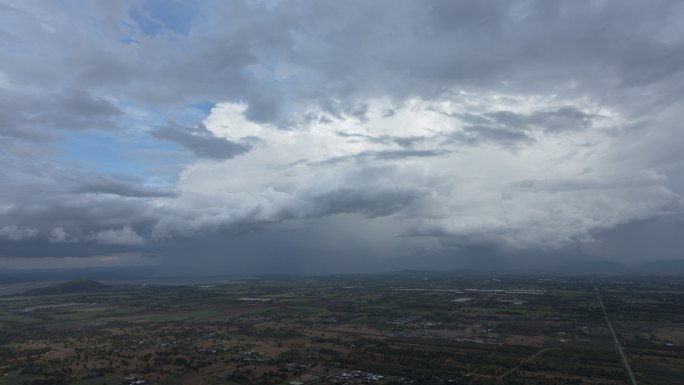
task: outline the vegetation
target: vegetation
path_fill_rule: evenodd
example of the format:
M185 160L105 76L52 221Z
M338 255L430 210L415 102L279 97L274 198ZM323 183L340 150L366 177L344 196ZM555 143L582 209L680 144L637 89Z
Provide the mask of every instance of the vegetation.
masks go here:
M422 275L335 277L301 280L254 280L224 284L193 286L108 286L92 281L70 282L16 296L0 297L0 384L44 384L107 385L132 384L286 384L294 380L310 385L333 384L598 384L627 384L627 377L593 290L595 283L600 289L608 312L640 384L681 385L684 374L684 285L680 279L589 279L456 276Z

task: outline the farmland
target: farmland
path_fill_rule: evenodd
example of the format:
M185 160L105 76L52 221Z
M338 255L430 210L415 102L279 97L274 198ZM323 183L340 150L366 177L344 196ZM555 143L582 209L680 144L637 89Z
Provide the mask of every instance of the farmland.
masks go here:
M450 274L408 273L391 275L290 278L274 277L245 279L198 285L163 286L143 285L88 285L82 290L72 283L67 290L42 290L0 297L0 384L77 384L81 385L158 384L494 384L630 384L598 300L598 290L638 384L681 384L684 380L684 288L682 279L621 277L573 278L503 276L498 278Z

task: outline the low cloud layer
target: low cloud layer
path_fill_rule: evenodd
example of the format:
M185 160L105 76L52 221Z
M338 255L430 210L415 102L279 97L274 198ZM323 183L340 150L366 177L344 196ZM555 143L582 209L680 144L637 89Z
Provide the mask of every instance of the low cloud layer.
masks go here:
M0 5L0 48L4 59L0 65L0 255L8 260L115 255L156 255L155 263L213 272L218 267L233 271L371 271L416 268L480 267L595 259L622 261L681 258L676 251L683 231L684 147L680 126L684 80L684 7L677 1L633 2L516 1L503 3L454 1L300 2L204 2L199 5L145 1L76 5L10 1ZM622 246L638 237L642 251L637 254Z

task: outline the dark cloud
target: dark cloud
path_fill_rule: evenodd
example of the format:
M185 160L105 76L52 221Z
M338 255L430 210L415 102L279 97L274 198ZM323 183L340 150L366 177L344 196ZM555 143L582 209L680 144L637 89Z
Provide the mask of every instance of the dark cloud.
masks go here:
M599 114L591 114L572 106L564 106L556 109L546 109L524 114L503 110L478 114L470 113L448 114L466 123L463 128L449 136L449 140L475 145L486 143L495 144L505 147L516 148L522 144L532 142L535 131L540 131L548 133L557 133L567 131L577 131L586 129L592 126L593 122L602 118Z
M24 202L32 202L28 205L20 204L4 212L3 219L6 223L14 223L18 226L28 226L29 223L35 225L41 232L41 237L48 237L55 228L60 228L80 239L89 233L110 228L120 228L132 223L144 225L146 223L151 224L156 216L149 204L133 198L121 198L114 196L60 195L50 199L46 199L42 202L35 202L32 197L27 197ZM17 198L17 203L21 202Z
M80 193L110 194L125 197L141 198L154 197L175 197L177 193L169 189L149 187L142 185L143 181L133 178L117 177L110 175L103 175L99 174L87 178L78 182L72 191Z
M501 145L505 147L514 147L524 142L528 142L532 140L525 131L519 129L515 129L486 126L465 126L462 130L451 135L451 139L456 141L463 142L468 144L475 145L486 143Z
M175 126L168 126L157 129L151 132L157 138L174 142L186 148L194 153L197 157L212 159L229 159L245 153L249 151L251 147L249 144L236 143L226 139L217 137L202 125L190 128Z
M646 13L634 2L605 3L589 5L563 1L550 5L543 1L474 4L469 2L433 1L427 3L395 2L356 3L352 6L327 2L305 7L300 4L282 3L262 7L253 3L231 2L202 12L203 28L190 29L184 36L163 33L152 36L131 36L132 43L104 47L90 31L72 28L79 14L68 8L49 10L68 15L66 21L52 25L54 33L39 28L26 31L40 18L27 12L15 21L18 35L25 32L17 45L27 42L44 54L41 63L29 63L30 56L18 54L8 58L4 73L11 81L53 84L58 81L73 88L77 81L85 81L90 89L124 94L146 102L168 103L197 99L245 99L249 101L248 117L257 121L274 122L284 118L286 106L303 101L347 100L372 93L388 93L400 97L419 93L423 96L437 95L449 86L498 88L503 81L516 91L554 90L570 81L581 82L580 90L600 90L618 84L643 86L671 80L682 68L680 42L666 37L678 11L677 1L655 1ZM291 63L299 72L296 76L312 80L287 82L287 98L282 87L254 69ZM123 22L135 26L138 22L123 18L118 24L110 21L99 26L100 36L113 38L123 31ZM120 10L104 11L91 5L89 11L109 19L123 16ZM226 15L244 22L224 23ZM363 113L357 106L349 109L349 113ZM77 49L59 50L68 43ZM184 54L191 44L193 55Z
M68 130L112 129L117 127L115 119L123 114L121 110L112 103L101 97L94 96L83 90L68 90L61 94L52 96L46 100L37 102L32 111L27 111L27 124L34 125L41 125Z
M620 242L643 234L642 254L671 255L667 245L679 245L681 226L663 216L679 217L684 189L680 120L684 82L684 41L681 28L684 6L675 0L595 2L559 1L350 1L215 2L157 7L151 2L40 3L13 1L0 6L0 185L0 256L83 256L136 251L172 256L178 263L228 265L227 260L246 271L287 268L317 271L348 266L358 270L384 270L384 257L395 258L396 266L451 266L455 257L475 265L478 258L503 264L534 251L537 259L628 253ZM142 153L166 152L171 141L195 157L174 156L169 172L148 161L124 163ZM78 139L102 130L122 140L82 153L71 148ZM220 114L222 102L245 107L210 126L207 104ZM223 131L221 124L245 135L237 137Z
M400 189L388 190L365 190L350 188L340 188L333 191L326 192L307 199L310 213L306 216L324 216L338 214L360 213L371 218L390 215L399 211L419 197L420 193L415 190L404 190Z
M363 161L376 159L385 160L396 160L410 158L420 158L437 157L448 152L447 151L441 150L388 150L386 151L369 151L347 156L334 157L319 163L322 164L333 164L351 160L358 161Z
M0 240L0 257L39 258L61 258L65 257L82 258L86 258L94 256L107 256L121 253L136 252L153 252L154 247L135 245L107 244L92 242L55 243L39 239L33 239L32 242L21 242Z
M336 134L342 137L349 138L357 138L361 140L365 140L370 142L384 144L395 144L400 146L404 148L413 148L415 144L416 144L427 139L421 136L404 137L398 136L385 135L379 136L372 136L360 134L348 133L342 132L336 132Z
M521 129L526 129L538 127L546 131L580 130L589 127L594 119L601 117L594 114L590 114L570 106L565 106L554 110L536 111L530 114L520 114L509 111L500 111L484 114L484 117L502 126Z
M63 23L52 21L53 32L31 27L39 23L43 13L32 8L13 20L18 40L11 47L17 53L8 57L2 72L8 80L22 84L34 84L54 90L87 88L97 97L109 95L161 106L200 100L244 100L248 103L247 116L254 121L288 125L291 108L304 103L316 103L329 112L363 116L363 97L389 95L395 99L411 96L436 97L452 86L474 90L496 90L505 82L507 91L528 93L561 91L579 96L586 93L618 104L618 94L605 91L631 85L663 87L659 94L676 89L679 79L674 77L682 68L681 42L667 37L679 10L675 1L656 1L643 13L638 3L626 2L585 5L565 1L550 5L543 1L513 2L507 4L433 1L423 4L407 1L367 4L359 1L354 6L324 2L307 8L287 2L264 7L252 3L232 2L196 13L203 18L202 28L192 28L182 35L162 33L151 36L130 35L128 44L120 42L125 25L137 26L137 21L127 19L124 5L112 9L91 5L84 12L50 7L48 11L66 15ZM90 12L103 21L95 35L85 27L73 28L80 15ZM293 73L274 80L273 67L292 68ZM245 22L225 24L226 14ZM101 39L111 39L117 43L103 46ZM39 51L43 54L39 62L30 53ZM185 54L191 45L192 56Z
M553 181L545 180L528 179L514 183L512 187L516 189L522 189L536 191L560 192L569 191L616 189L648 187L659 186L663 181L656 177L640 176L635 175L624 178L612 178L608 176L603 178L579 177L569 180L557 179Z
M32 93L21 93L8 91L0 89L0 135L28 141L45 141L53 140L57 137L55 130L90 130L94 129L109 130L117 127L117 119L124 114L118 107L111 102L101 97L93 96L87 91L72 89L56 94Z
M68 90L65 94L60 97L55 98L55 104L61 107L65 110L80 118L99 117L108 117L121 115L122 111L112 103L100 97L96 97L83 90Z

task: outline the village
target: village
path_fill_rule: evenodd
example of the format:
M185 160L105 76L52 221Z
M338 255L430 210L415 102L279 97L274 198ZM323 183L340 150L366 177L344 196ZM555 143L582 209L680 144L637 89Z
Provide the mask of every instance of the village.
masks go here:
M234 384L310 385L401 384L499 384L502 376L509 384L560 384L563 378L589 379L611 385L624 384L624 371L615 352L591 280L547 280L507 277L495 279L480 277L402 277L400 286L394 275L369 280L362 277L332 277L310 281L261 279L226 285L215 283L195 286L111 285L96 292L78 291L58 294L28 293L0 298L0 385L73 384L77 385ZM608 310L628 315L616 325L626 340L625 350L631 354L646 346L668 360L658 362L659 378L672 378L672 382L651 382L675 385L684 351L677 325L682 315L671 310L681 307L681 285L659 282L618 282L603 283L609 295L606 299ZM644 339L646 322L656 314L671 316L671 327L664 329L653 325L648 339ZM652 359L637 360L634 365L646 374ZM645 293L655 287L661 288L657 303ZM581 358L584 362L581 368L571 363Z

